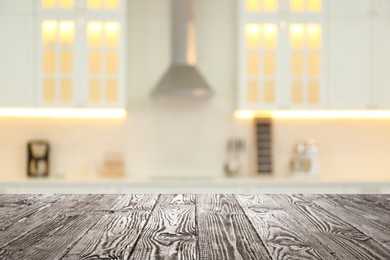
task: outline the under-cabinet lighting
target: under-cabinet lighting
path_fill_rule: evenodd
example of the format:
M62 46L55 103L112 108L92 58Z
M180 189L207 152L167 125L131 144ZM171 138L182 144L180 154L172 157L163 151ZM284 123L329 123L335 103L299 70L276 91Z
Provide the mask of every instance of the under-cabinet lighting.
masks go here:
M251 119L255 117L255 112L251 111L246 111L238 110L240 111L235 111L234 115L235 115L236 118L241 119Z
M293 111L295 110L285 111L278 110L274 111L259 111L243 110L239 110L234 113L236 119L249 119L261 117L268 117L278 119L354 119L358 120L363 119L390 119L390 110L359 110L353 111L349 110L315 111Z
M0 108L0 117L15 118L25 118L29 117L44 118L61 118L98 119L122 119L126 117L127 113L125 109L75 109L39 108Z

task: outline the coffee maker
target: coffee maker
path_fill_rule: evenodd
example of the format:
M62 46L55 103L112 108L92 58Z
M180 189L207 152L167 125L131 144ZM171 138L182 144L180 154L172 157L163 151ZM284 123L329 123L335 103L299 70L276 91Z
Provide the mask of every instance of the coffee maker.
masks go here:
M47 177L49 174L49 144L47 141L41 140L33 140L27 143L28 156L27 173L29 177Z

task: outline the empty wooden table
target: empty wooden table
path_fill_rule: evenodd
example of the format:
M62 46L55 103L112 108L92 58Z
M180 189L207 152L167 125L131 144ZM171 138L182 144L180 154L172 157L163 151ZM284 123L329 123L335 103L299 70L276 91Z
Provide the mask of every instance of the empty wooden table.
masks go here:
M205 195L178 194L174 195L0 195L0 259L169 259L349 259L390 259L390 195Z

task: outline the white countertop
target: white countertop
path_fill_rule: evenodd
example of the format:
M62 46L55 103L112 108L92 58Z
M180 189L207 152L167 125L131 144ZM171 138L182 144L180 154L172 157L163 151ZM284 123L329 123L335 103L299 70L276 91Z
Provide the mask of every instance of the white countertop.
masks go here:
M264 177L254 177L250 178L204 178L200 179L188 178L183 179L173 178L140 178L96 179L79 178L81 179L35 178L0 179L0 193L110 193L390 193L390 181L358 181L336 180L323 180L316 178L286 178Z

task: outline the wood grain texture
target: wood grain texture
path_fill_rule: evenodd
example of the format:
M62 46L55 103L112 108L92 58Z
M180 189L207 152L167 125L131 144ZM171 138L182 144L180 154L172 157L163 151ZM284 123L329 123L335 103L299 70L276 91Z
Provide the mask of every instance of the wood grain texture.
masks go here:
M131 259L196 259L196 234L195 211L195 195L185 195L177 194L175 195L160 195L159 199L148 220L143 230L142 235L137 242L130 258Z
M80 195L70 195L68 199L61 204L46 208L46 210L33 215L27 219L25 225L13 225L12 229L8 229L8 237L13 236L11 230L15 235L22 232L22 235L16 236L4 245L4 235L1 236L3 246L0 252L0 259L25 259L26 255L30 259L54 259L68 250L68 247L73 245L73 243L82 237L86 231L90 228L103 216L99 211L106 212L107 205L112 205L112 203L118 200L118 196L106 195L92 195L88 196Z
M349 195L338 198L329 195L322 198L311 201L316 204L339 217L350 225L363 232L390 250L390 215L388 211L380 207L372 206L371 203L364 203L364 201L357 196Z
M9 223L26 217L32 214L38 210L41 210L60 200L67 195L19 195L3 195L0 199L0 208L1 212L0 217L0 228Z
M117 203L113 206L111 211L103 216L96 225L87 232L82 238L62 259L76 259L80 258L85 259L128 259L136 241L139 237L156 202L158 197L157 195L125 195L120 197Z
M256 233L233 195L197 195L197 215L199 243L199 259L270 259L269 255L261 240Z
M271 199L267 196L263 195L236 195L237 199L254 227L257 233L264 243L269 253L273 259L335 259L331 253L323 246L318 238L312 235L301 228L301 224L297 221Z
M305 199L303 195L293 195L289 196L285 195L268 195L298 221L307 232L311 233L322 241L322 243L333 255L339 259L390 259L390 252L380 244L370 237L355 228L332 213Z
M0 259L37 259L190 259L351 259L390 259L389 239L390 235L390 195L298 195L230 195L226 194L204 195L177 194L169 195L98 195L0 195Z

